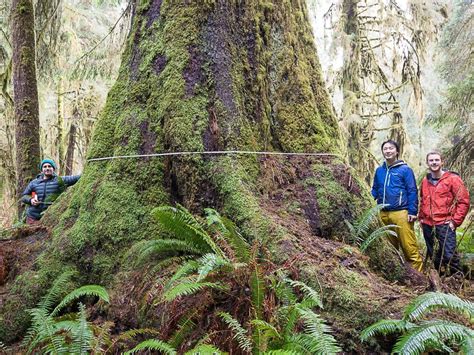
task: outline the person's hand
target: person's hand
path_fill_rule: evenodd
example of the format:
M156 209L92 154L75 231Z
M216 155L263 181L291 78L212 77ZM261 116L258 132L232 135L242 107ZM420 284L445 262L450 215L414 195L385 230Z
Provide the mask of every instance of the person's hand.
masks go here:
M36 206L38 206L41 202L38 200L36 195L30 200L31 204L31 205Z
M415 222L417 218L417 216L415 215L408 215L408 222Z
M455 226L453 222L454 221L446 221L445 224L448 224L450 229L453 231L455 230Z

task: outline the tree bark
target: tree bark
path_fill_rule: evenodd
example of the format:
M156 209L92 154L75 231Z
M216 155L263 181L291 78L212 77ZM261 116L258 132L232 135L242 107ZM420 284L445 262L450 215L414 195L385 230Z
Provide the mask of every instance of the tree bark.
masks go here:
M19 199L22 192L28 183L37 173L37 168L40 158L39 117L38 98L35 62L35 43L33 6L31 0L13 0L11 12L12 24L12 41L13 85L15 113L16 164L17 174L17 195ZM23 208L19 206L19 217L21 215Z

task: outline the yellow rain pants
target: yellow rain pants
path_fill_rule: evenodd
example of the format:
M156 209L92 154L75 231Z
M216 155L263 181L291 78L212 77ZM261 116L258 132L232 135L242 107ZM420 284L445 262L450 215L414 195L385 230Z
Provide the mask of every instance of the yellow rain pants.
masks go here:
M382 220L385 225L394 224L400 227L392 229L397 233L398 237L393 236L389 236L389 239L392 244L397 250L401 247L406 260L412 265L414 269L421 271L423 261L418 249L417 241L414 230L414 222L408 222L408 210L401 210L397 211L381 211L380 215Z

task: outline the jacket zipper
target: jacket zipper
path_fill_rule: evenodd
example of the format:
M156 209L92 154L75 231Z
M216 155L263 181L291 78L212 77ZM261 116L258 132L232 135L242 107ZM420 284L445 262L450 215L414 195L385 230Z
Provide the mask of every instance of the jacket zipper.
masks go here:
M400 191L399 206L401 206L402 200L402 191Z
M390 179L390 175L389 170L390 172L390 167L387 168L387 172L386 174L384 183L383 198L382 204L385 204L386 190L387 184L388 186ZM388 184L387 183L387 178L388 180Z

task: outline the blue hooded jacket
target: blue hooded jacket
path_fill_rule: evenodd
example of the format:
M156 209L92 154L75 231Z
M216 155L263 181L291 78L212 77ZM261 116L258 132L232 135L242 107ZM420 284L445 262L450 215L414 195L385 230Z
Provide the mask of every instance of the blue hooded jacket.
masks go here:
M376 199L378 204L383 204L387 205L384 210L389 211L408 210L408 215L417 215L418 207L418 192L415 177L412 169L402 160L398 160L388 168L386 162L376 169L372 190L372 196Z
M48 202L48 197L54 194L61 193L64 189L64 188L75 184L79 179L81 175L71 176L66 176L58 177L55 173L51 179L44 179L44 174L39 174L36 179L32 180L24 191L22 198L22 202L28 205L27 212L27 216L37 220L41 219L41 214L48 208L51 202ZM37 206L31 205L31 195L34 191L37 194L38 200L43 202Z

